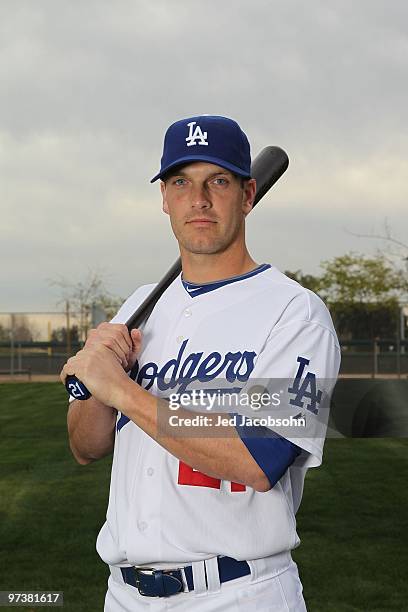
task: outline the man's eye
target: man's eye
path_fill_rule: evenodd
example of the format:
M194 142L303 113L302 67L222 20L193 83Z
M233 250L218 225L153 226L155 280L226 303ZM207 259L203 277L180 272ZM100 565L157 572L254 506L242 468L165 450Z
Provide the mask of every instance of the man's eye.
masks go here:
M215 178L213 182L217 185L226 185L227 183L227 179L220 177L216 178Z
M182 186L182 185L186 184L186 183L185 179L181 178L179 178L174 181L174 184L178 186Z

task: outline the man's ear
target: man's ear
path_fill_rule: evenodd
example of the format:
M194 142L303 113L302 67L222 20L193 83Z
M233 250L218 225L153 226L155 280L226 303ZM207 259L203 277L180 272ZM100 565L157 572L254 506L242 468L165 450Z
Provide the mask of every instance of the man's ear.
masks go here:
M166 186L164 182L162 180L160 184L160 185L162 197L162 209L164 213L169 214L169 211L167 203L166 192Z
M256 179L250 179L244 182L242 207L245 217L252 209L256 193Z

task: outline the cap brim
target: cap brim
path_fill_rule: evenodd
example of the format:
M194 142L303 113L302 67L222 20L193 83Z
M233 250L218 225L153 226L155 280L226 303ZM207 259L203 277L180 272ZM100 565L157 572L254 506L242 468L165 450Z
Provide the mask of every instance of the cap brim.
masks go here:
M221 159L209 156L196 156L188 156L182 157L174 161L163 169L151 179L150 184L161 178L171 169L179 165L184 165L190 162L208 162L217 165L245 178L251 178L250 174L240 168Z

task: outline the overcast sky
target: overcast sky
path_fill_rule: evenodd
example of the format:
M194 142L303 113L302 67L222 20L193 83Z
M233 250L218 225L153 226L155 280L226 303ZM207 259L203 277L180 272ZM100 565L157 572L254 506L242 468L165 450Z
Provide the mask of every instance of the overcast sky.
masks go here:
M248 135L254 156L264 145L277 144L287 150L291 161L289 170L248 220L248 243L254 259L287 269L318 273L320 261L353 250L371 254L381 243L351 236L350 232L380 232L386 217L396 237L407 242L408 109L408 3L404 0L224 0L105 0L0 0L0 212L1 290L0 311L54 309L59 294L48 282L59 275L77 283L91 270L102 270L111 292L125 297L141 283L158 281L179 253L166 216L162 213L158 184L150 185L149 180L158 170L164 131L174 120L200 113L222 114L236 119Z

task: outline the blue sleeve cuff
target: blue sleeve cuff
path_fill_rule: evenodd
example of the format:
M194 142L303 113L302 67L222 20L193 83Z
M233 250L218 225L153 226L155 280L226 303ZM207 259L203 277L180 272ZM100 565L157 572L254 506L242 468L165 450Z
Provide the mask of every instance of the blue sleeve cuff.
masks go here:
M238 434L252 456L267 477L272 488L276 484L296 458L301 452L301 448L288 440L280 436L272 430L262 426L235 425Z

